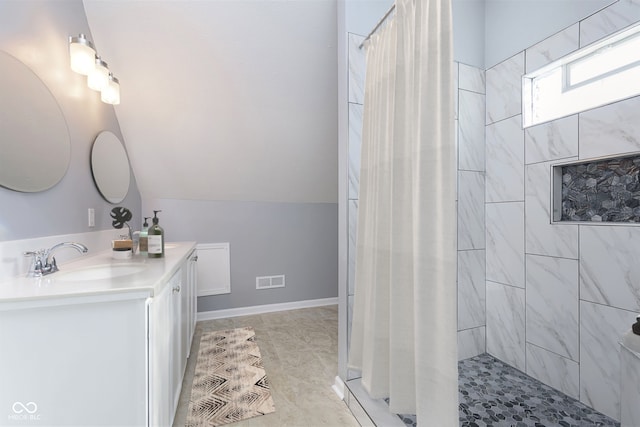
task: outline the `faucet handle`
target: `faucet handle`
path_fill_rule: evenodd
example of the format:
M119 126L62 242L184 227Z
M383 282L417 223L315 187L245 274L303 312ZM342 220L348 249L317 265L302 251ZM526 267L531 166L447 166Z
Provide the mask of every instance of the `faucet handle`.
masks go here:
M37 277L42 275L43 263L42 258L46 253L46 251L41 249L36 251L27 251L23 253L24 256L29 257L33 257L29 270L27 274L29 276L33 276Z
M48 266L49 269L48 272L51 273L59 271L55 257L51 257L51 261L49 265Z
M30 256L34 258L33 263L34 261L34 264L38 262L42 263L42 257L46 254L46 250L40 249L41 250L31 251L26 251L22 254L26 257Z
M30 256L34 256L34 257L38 256L42 254L42 250L37 250L39 251L27 251L23 252L23 254L25 257Z

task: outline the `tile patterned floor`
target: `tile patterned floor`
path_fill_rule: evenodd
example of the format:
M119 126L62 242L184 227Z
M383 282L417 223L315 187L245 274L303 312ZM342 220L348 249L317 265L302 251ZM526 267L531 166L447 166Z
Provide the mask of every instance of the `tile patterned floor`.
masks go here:
M467 427L543 427L560 426L564 427L609 426L619 426L619 423L552 388L547 386L487 354L458 362L459 370L459 416L460 426ZM407 426L416 426L416 418L412 415L398 415Z
M208 321L198 322L182 388L179 406L173 426L182 427L185 423L195 366L195 361L202 332L208 330L217 330L251 326L255 331L265 370L270 383L276 412L227 425L231 427L284 427L288 426L303 427L328 426L355 427L359 425L345 404L331 389L337 372L338 316L337 305L314 308L302 309Z

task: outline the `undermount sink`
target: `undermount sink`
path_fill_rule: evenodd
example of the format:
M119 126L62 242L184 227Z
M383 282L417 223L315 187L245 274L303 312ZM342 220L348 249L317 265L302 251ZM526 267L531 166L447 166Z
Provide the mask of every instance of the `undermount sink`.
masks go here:
M138 264L123 264L111 265L107 264L83 268L71 271L58 273L56 279L67 281L77 281L100 280L109 279L139 273L146 269L146 266Z

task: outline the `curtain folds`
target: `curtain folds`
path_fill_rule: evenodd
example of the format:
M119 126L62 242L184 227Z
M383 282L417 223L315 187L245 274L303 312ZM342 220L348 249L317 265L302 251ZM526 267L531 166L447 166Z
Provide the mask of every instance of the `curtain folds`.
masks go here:
M392 413L417 413L419 425L458 426L457 375L456 250L456 162L454 130L452 30L450 0L397 0L395 16L366 43L366 71L358 230L356 246L356 277L349 366L362 371L362 384L373 398L389 397Z

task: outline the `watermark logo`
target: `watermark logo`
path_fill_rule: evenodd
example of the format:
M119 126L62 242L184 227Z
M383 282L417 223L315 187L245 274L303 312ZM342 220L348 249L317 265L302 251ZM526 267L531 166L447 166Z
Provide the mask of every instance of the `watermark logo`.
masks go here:
M37 413L38 407L36 403L31 401L26 403L18 401L13 403L11 408L13 413L8 415L8 419L15 421L36 421L40 420L41 415Z

